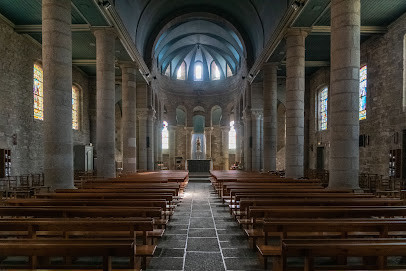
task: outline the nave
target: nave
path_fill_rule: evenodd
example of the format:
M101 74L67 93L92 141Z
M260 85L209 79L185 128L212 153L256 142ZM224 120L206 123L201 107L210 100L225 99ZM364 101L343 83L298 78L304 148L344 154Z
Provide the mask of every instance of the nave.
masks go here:
M229 209L216 194L215 191L208 181L190 181L187 188L183 200L176 209L176 211L168 225L161 242L158 244L156 253L147 270L183 270L188 271L231 270L263 270L260 264L257 254L249 246L248 240L245 237L243 231L239 228L237 223L230 214Z

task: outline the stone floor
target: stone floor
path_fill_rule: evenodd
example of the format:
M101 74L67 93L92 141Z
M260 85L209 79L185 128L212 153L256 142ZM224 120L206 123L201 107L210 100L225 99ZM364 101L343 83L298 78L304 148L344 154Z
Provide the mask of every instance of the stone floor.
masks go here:
M242 231L232 217L227 206L223 205L214 193L209 181L191 181L188 185L183 202L177 207L174 215L171 220L163 237L159 242L156 254L152 259L147 270L174 270L197 271L246 270L262 270L258 257L255 251L249 248L249 244Z

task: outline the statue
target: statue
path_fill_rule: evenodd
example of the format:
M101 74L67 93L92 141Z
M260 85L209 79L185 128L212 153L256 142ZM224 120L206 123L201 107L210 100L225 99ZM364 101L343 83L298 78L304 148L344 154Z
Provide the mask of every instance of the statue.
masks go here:
M201 146L200 137L198 137L196 141L196 152L201 152Z

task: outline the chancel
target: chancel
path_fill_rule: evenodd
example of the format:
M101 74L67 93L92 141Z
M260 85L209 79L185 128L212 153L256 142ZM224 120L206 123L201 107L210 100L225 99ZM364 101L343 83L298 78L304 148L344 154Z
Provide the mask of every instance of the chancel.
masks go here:
M176 271L299 270L406 270L406 0L398 0L50 0L1 0L0 6L0 270L172 270Z

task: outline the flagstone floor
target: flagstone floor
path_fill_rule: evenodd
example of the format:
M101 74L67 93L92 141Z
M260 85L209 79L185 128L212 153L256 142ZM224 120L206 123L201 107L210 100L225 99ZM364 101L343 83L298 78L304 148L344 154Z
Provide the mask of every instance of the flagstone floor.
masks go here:
M186 190L184 199L176 209L174 215L171 220L163 237L159 242L156 254L152 259L147 270L161 271L166 270L198 271L247 270L262 270L258 257L255 251L249 248L249 243L243 232L238 226L230 214L228 207L224 205L213 192L210 182L206 181L190 181Z

